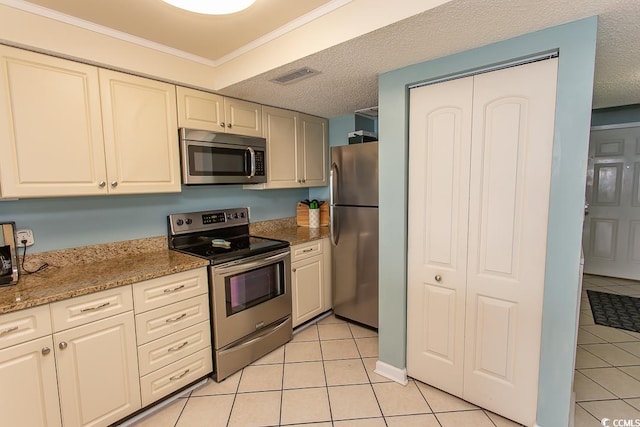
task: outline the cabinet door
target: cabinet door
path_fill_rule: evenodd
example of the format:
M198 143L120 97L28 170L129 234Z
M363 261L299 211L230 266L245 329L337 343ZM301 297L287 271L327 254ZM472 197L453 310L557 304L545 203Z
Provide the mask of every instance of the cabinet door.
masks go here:
M468 77L410 90L409 218L408 255L407 349L407 371L410 376L461 397L463 390L464 339L467 268L467 239L473 77Z
M300 114L298 138L299 150L299 167L301 171L301 178L303 185L308 187L319 186L327 186L328 152L328 120L304 114Z
M323 291L324 279L324 269L322 256L316 256L298 262L292 263L292 315L294 327L322 313L324 304L324 295Z
M177 89L177 101L178 123L179 127L182 127L220 132L225 131L224 116L224 98L219 95L178 86Z
M281 188L300 187L300 175L298 167L298 153L297 132L298 114L292 111L270 107L263 107L263 124L268 146L267 151L267 160L268 188Z
M98 71L96 67L0 45L0 180L3 197L48 197L72 195L95 195L107 192L98 184L106 179L98 77Z
M113 71L99 69L105 141L105 147L109 192L115 194L179 192L181 188L175 86L165 83Z
M136 351L135 329L132 312L128 312L54 334L54 341L62 418L65 426L106 426L141 408L140 387Z
M41 338L8 348L0 351L0 412L2 416L2 424L8 426L53 427L61 425L56 378L56 370L53 350L53 342L51 336Z
M259 104L231 98L224 98L225 121L226 125L226 132L248 136L263 137L262 118L262 106Z

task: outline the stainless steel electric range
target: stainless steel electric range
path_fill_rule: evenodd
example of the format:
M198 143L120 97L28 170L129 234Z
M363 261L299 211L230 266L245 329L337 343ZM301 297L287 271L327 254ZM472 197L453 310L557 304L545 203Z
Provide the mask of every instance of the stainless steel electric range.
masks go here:
M213 346L214 380L220 381L235 372L290 340L292 336L291 308L290 261L289 243L249 235L249 214L247 208L228 209L168 215L169 248L209 260L209 287Z

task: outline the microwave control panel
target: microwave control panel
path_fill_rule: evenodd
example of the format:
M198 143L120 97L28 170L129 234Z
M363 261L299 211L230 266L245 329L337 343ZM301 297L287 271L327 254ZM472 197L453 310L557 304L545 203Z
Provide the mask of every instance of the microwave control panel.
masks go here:
M256 151L255 154L255 175L260 176L265 176L265 168L264 151Z

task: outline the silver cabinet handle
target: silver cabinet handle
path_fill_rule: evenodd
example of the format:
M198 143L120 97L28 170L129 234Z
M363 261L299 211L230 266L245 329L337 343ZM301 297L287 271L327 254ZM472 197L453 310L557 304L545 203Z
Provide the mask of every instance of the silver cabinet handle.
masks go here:
M179 290L184 288L185 286L186 285L181 285L174 288L165 289L163 292L166 293L170 293L175 292Z
M167 351L170 352L177 351L185 347L188 343L188 341L186 341L181 344L177 346L169 348Z
M67 343L63 341L64 342L59 343L59 348L62 350L66 349L68 346L68 344Z
M19 326L14 326L0 332L0 336L3 336L9 334L18 330L19 328Z
M43 347L41 351L43 355L48 355L51 351L52 350L48 347Z
M295 268L293 268L292 271L294 273L298 270Z
M174 318L172 318L166 319L166 323L170 323L178 321L183 318L187 316L187 313L182 313L182 314Z
M227 127L230 128L232 127L232 123L227 123Z
M443 279L442 278L441 275L436 275L435 278L436 281L439 282Z
M177 380L182 378L189 373L190 369L186 369L182 374L170 377L170 381L172 381Z
M117 187L118 183L117 181L112 181L111 183L111 187L113 188Z
M310 252L314 250L313 248L307 248L309 249L305 249L301 252L306 253Z
M220 125L220 126L224 128L225 126L225 122L221 122Z
M106 182L104 181L100 181L98 185L99 185L100 188L104 188L106 186Z
M110 302L106 302L97 306L85 308L81 309L80 311L84 313L84 312L88 312L97 310L101 309L110 305Z

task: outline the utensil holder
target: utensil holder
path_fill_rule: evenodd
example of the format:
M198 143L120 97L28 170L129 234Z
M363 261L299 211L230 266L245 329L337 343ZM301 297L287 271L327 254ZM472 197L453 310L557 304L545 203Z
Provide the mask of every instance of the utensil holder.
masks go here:
M312 209L310 207L309 212L309 227L312 228L316 228L320 227L320 208Z

